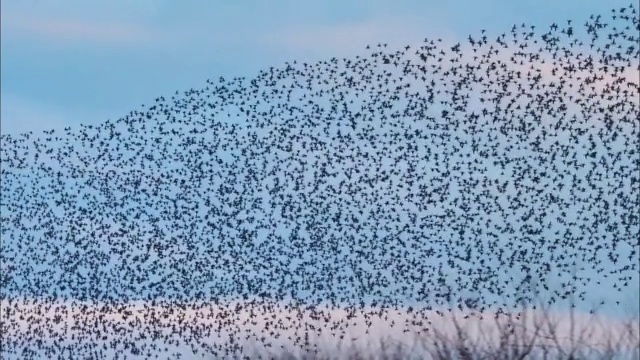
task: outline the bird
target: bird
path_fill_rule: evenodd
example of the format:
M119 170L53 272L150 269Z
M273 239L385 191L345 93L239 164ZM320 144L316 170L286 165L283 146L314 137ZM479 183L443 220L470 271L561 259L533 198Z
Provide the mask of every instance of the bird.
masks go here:
M288 341L304 351L317 352L312 340L323 334L356 342L370 334L347 335L355 320L365 316L368 330L374 315L390 328L411 324L428 333L432 317L463 311L484 312L532 303L543 288L550 303L565 301L587 302L592 281L601 281L601 291L624 292L638 272L638 144L638 81L625 75L639 55L636 7L614 9L607 27L603 15L593 15L585 24L586 34L569 22L553 23L545 33L533 33L543 26L516 26L490 43L483 28L464 43L425 39L423 44L398 46L381 42L354 57L266 66L254 77L206 79L206 86L153 97L154 101L114 120L0 137L2 204L2 299L12 311L4 320L8 331L1 354L29 358L75 355L108 359L110 352L135 357L184 356L178 345L198 356L228 357L247 353L246 341L269 348ZM391 317L392 311L405 311L407 323ZM51 342L37 342L42 333L50 334ZM25 319L30 319L30 331L18 326ZM31 320L46 316L49 323Z

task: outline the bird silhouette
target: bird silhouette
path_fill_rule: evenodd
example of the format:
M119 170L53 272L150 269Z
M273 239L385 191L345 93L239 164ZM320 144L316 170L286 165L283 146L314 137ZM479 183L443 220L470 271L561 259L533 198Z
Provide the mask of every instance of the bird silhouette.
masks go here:
M492 42L487 30L450 45L439 38L388 50L387 44L367 45L365 55L265 68L255 78L209 79L204 87L159 97L117 120L0 137L2 188L2 299L11 311L4 321L2 355L30 358L131 356L153 358L160 352L180 358L179 346L186 345L194 355L224 357L246 352L243 340L274 348L287 339L307 351L319 351L311 339L321 334L356 341L346 333L356 317L365 316L368 334L373 318L386 319L389 327L408 326L387 315L402 308L419 329L428 329L432 309L439 314L459 310L508 312L522 302L531 302L543 287L550 303L563 300L588 301L588 287L594 281L605 281L620 293L638 271L639 106L637 100L638 8L614 9L608 25L600 15L589 17L583 28L556 22L540 35L535 26L515 25ZM345 310L345 317L330 315ZM38 340L46 333L51 341Z

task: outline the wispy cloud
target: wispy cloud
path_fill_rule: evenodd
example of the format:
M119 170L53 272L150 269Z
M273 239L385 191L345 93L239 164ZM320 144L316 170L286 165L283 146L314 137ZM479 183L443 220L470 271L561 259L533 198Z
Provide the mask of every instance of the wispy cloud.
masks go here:
M312 26L298 25L294 27L286 27L262 35L262 42L267 45L280 48L295 53L304 53L347 54L362 51L368 44L373 48L380 42L388 43L391 48L409 44L413 44L427 37L440 37L444 39L453 39L454 35L445 28L429 29L423 24L411 19L411 16L401 19L379 19L373 18L365 21L335 25L318 25Z
M12 17L3 18L2 25L2 31L7 35L22 38L32 38L55 42L62 42L67 43L72 42L106 43L115 44L135 44L149 41L152 37L149 29L135 24L112 21L105 21L99 22L74 19L48 18L48 17L14 13Z

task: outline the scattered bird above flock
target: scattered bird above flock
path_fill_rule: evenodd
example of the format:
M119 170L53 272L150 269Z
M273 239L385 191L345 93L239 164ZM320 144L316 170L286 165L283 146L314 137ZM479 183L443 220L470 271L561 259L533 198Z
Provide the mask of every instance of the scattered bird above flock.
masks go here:
M162 304L201 301L245 300L257 317L268 317L270 308L285 303L359 311L372 304L383 311L405 306L417 321L430 309L505 310L532 299L541 286L551 303L572 297L587 302L587 288L595 272L621 292L638 269L638 80L626 74L638 71L638 8L632 7L614 10L609 25L598 15L585 22L586 35L570 25L552 24L544 34L534 34L535 26L515 26L492 43L486 30L459 43L445 44L440 38L386 52L387 44L367 45L370 55L267 68L254 78L208 80L206 87L161 97L117 120L94 125L1 137L2 175L2 299L37 298L43 302L69 299L100 302L119 310L118 304L138 300ZM244 310L238 307L222 313L219 327L193 329L181 339L198 349L223 355L238 350L238 343L208 345L204 339L213 332L235 331L234 315ZM325 331L341 336L350 323L327 317ZM106 337L108 318L84 327ZM10 340L4 351L21 350L20 339ZM173 323L174 331L186 334L189 322ZM131 346L128 350L141 357L150 349ZM272 339L273 326L255 339Z

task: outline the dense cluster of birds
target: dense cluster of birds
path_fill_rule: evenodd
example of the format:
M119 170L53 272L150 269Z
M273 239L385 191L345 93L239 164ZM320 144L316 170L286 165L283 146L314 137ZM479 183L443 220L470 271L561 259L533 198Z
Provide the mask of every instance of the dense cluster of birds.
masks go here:
M242 300L263 303L298 303L312 306L397 308L474 310L509 309L544 293L549 303L566 300L589 301L588 286L613 287L611 291L622 291L638 270L640 158L638 89L639 25L637 6L613 10L610 20L592 15L582 27L571 22L553 24L540 34L534 26L518 25L496 37L484 31L456 45L436 38L390 52L385 44L367 46L368 55L310 63L294 62L262 71L254 78L208 80L205 87L158 98L114 122L0 137L2 189L1 208L1 299L35 298L44 303L65 299L113 304L139 301L169 302ZM3 343L3 353L24 350L18 338ZM15 318L1 326L18 326Z

